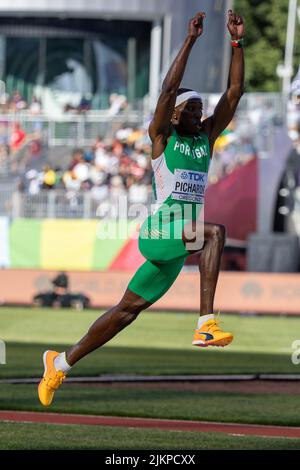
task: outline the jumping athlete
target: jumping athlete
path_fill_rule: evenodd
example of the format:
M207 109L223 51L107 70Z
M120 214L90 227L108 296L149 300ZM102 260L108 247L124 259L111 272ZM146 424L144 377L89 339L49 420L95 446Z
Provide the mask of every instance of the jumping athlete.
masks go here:
M233 334L221 330L218 321L214 318L213 301L218 278L221 256L225 240L225 228L219 225L202 222L200 216L203 212L204 197L210 161L216 139L231 121L244 90L244 66L243 47L244 25L242 17L229 10L227 27L231 36L232 56L227 89L217 105L213 115L202 121L203 105L200 95L193 90L180 88L188 58L194 44L202 34L205 13L201 12L196 14L189 24L187 36L164 81L152 122L149 127L149 134L153 145L152 152L152 165L154 173L154 190L158 208L142 224L139 237L139 248L146 261L133 276L123 297L119 303L96 320L83 338L66 352L46 351L43 356L44 366L44 374L38 388L39 399L44 406L50 406L56 390L61 384L70 368L82 358L108 341L137 318L138 314L146 309L164 295L177 278L187 256L193 252L200 251L199 266L201 281L201 295L200 316L192 343L197 346L225 346L233 340Z

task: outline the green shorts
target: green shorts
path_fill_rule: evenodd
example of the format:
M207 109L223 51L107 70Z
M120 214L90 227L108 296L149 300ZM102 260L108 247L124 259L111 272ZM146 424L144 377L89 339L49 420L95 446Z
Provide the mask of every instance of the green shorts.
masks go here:
M154 303L165 294L174 282L179 274L186 258L189 254L182 239L182 233L185 224L189 222L188 220L180 219L173 220L166 224L159 225L156 216L149 216L143 224L140 230L139 241L139 249L147 261L140 267L131 280L128 286L130 290L150 303Z

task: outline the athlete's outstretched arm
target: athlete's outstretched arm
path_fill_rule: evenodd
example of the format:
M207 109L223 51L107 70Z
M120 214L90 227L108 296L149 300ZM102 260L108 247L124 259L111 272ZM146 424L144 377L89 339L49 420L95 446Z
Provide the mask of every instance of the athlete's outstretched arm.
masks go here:
M153 144L153 150L152 155L154 158L159 156L164 150L166 146L167 140L170 134L170 126L176 100L176 94L182 80L188 58L192 48L198 37L200 37L203 31L203 21L205 17L204 11L196 14L194 18L189 21L188 34L181 49L180 50L171 66L166 76L162 85L162 90L155 110L154 115L149 127L149 134Z
M215 109L214 114L203 122L203 127L209 137L211 148L212 149L215 141L220 134L229 124L233 117L240 99L244 91L244 58L243 47L232 47L232 55L229 73L227 90L222 96ZM244 22L242 17L229 10L227 27L231 36L231 40L239 40L243 38L244 34Z

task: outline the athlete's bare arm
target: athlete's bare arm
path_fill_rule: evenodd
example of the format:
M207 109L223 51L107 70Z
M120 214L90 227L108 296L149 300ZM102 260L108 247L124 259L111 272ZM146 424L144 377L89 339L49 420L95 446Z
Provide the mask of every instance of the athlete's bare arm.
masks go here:
M176 94L182 80L188 58L192 48L198 37L200 37L203 31L203 21L205 17L205 12L199 12L189 22L188 33L183 45L171 66L164 80L161 93L159 97L152 121L149 127L149 135L153 143L152 150L152 158L157 158L162 154L167 144L167 140L170 134L171 124L171 120L176 100Z
M213 116L210 117L203 121L203 130L208 134L211 150L212 151L215 141L223 130L228 126L233 117L240 99L244 91L244 57L243 48L232 47L232 58L229 72L228 85L226 92L223 94L215 109ZM242 17L229 10L227 27L230 33L232 40L241 39L244 35L244 22Z

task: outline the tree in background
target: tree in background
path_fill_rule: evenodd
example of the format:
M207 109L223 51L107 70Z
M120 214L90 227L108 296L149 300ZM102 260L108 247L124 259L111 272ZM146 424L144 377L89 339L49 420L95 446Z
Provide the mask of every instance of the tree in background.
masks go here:
M284 62L284 57L288 12L289 0L234 0L234 7L237 12L244 17L247 25L245 41L246 75L246 92L252 92L254 91L275 92L281 91L282 81L276 74L277 65ZM297 72L300 61L300 31L299 22L297 18L296 32L294 48L294 68L293 77Z

